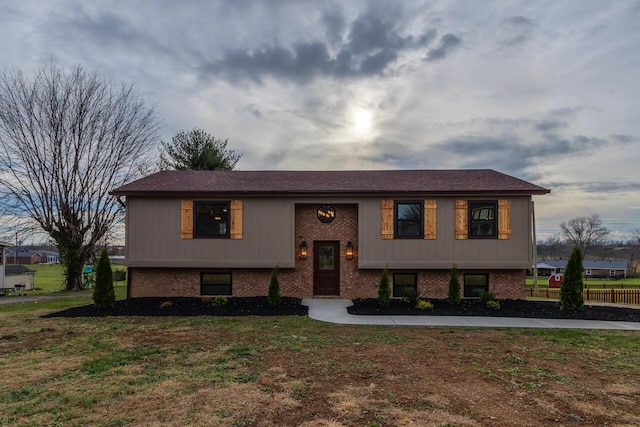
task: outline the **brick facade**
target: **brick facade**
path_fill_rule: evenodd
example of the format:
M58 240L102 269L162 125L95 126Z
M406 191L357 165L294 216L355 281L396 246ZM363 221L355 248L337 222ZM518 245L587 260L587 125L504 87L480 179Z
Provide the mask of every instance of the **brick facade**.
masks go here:
M341 204L333 205L336 211L336 218L330 223L324 223L318 220L316 214L319 204L297 204L295 211L296 260L294 269L281 269L278 275L282 295L302 298L313 297L313 241L339 241L340 285L340 298L377 298L377 288L381 275L381 270L358 270L358 206L354 204ZM189 296L200 296L200 272L212 270L165 268L130 268L129 297L164 296L168 297ZM225 271L232 272L232 291L234 296L259 296L267 294L271 275L271 269L230 269ZM482 273L489 274L489 289L500 299L516 299L525 297L525 270L507 270L505 271L469 271L469 273ZM425 298L446 298L448 294L449 270L417 271L418 292ZM346 244L350 241L355 247L353 259L347 261L345 252ZM299 256L300 244L304 241L308 246L308 257L304 260ZM461 286L464 290L464 271L459 271ZM392 280L394 271L389 271Z

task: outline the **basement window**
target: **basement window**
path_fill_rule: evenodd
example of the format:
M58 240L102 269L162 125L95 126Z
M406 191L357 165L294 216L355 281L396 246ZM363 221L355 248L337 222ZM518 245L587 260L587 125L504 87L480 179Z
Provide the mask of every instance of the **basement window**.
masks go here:
M464 298L478 298L484 292L488 292L488 274L464 274Z
M203 273L201 275L201 295L232 295L232 276L230 272Z
M406 297L408 293L415 292L417 291L417 274L413 273L393 273L393 297Z

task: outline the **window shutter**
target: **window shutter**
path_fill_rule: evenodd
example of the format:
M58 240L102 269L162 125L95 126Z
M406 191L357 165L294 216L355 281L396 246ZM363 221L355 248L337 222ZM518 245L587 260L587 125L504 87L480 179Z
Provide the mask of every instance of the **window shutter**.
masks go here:
M230 239L243 239L243 202L240 200L232 200L230 206L231 210L230 229Z
M193 200L181 200L181 239L193 239Z
M498 239L507 240L511 239L511 201L506 199L499 199L498 202Z
M468 204L466 200L456 200L455 207L455 239L460 240L468 239Z
M390 240L394 238L394 200L382 200L381 209L381 239L386 240Z
M434 199L428 199L424 201L424 239L433 240L437 238L437 201Z

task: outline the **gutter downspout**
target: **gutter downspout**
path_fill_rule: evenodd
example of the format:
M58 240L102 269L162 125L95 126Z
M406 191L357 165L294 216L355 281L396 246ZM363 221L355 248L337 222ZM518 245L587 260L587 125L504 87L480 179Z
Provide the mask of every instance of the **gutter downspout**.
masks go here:
M534 297L538 295L538 273L537 262L538 264L537 255L537 245L535 213L535 205L533 200L531 201L532 217L532 221L533 227L532 225L533 243L533 258L534 266L533 264L534 282Z

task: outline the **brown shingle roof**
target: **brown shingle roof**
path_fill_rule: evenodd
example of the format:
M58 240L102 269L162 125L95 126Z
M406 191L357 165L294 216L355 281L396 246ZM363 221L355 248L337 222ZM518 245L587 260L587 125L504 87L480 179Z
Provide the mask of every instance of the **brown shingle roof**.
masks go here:
M113 190L110 194L129 196L143 195L214 194L384 194L421 193L444 194L547 194L549 190L511 176L491 170L363 170L361 171L162 171L140 179Z

